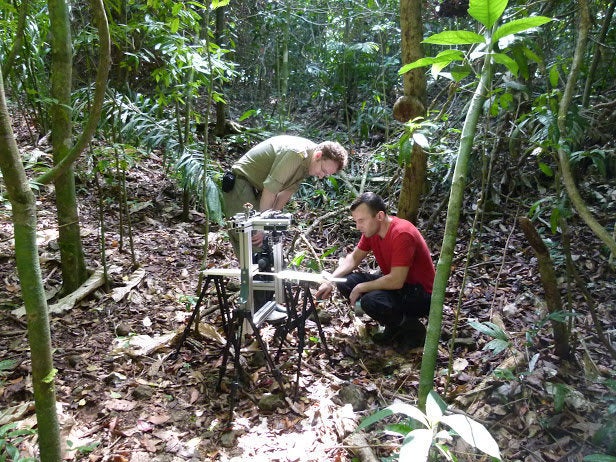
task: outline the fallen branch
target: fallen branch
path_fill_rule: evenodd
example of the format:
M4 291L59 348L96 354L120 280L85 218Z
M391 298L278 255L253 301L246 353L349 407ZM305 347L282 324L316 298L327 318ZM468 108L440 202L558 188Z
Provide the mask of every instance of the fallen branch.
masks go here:
M104 284L104 273L101 267L94 272L86 282L75 291L61 299L56 304L49 305L48 310L49 313L61 314L73 308L77 303L100 287ZM22 306L11 313L18 317L26 315L25 307Z
M145 277L145 269L139 268L133 273L125 286L118 287L113 290L111 296L114 301L118 302L124 298L132 289L134 287Z

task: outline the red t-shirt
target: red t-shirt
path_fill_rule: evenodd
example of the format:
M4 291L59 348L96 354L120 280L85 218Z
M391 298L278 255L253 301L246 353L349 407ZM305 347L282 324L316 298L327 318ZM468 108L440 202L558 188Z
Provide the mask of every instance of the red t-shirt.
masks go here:
M405 282L412 285L421 284L426 291L431 294L435 275L435 271L430 252L423 237L416 227L409 221L392 216L392 221L384 239L377 234L369 238L362 234L357 248L367 252L372 251L381 270L384 275L389 274L392 267L410 267Z

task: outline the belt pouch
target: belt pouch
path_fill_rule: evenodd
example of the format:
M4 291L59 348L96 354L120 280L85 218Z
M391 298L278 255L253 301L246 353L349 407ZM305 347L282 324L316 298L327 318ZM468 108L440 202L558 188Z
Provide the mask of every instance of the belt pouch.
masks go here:
M225 172L222 178L222 183L221 187L223 192L227 193L233 190L235 183L236 177L234 173L230 171L226 171L228 172Z

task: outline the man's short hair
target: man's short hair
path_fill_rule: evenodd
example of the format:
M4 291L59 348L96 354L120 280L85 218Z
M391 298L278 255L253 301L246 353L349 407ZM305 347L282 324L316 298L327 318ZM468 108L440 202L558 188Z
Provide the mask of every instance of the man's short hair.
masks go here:
M387 213L386 205L383 199L378 195L372 192L365 192L358 196L355 200L350 207L351 212L355 210L358 206L362 204L366 204L372 213L372 216L374 216L380 211Z
M346 167L348 160L348 153L346 149L341 145L337 142L329 141L324 141L317 145L316 151L322 151L322 158L332 160L338 164L338 171L339 171Z

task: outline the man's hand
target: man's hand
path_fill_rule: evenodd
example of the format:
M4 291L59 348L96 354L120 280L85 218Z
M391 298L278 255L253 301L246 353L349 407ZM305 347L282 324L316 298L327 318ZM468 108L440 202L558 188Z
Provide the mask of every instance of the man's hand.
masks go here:
M362 294L366 292L362 287L364 283L360 283L355 286L352 290L349 296L350 305L353 307L362 295Z
M255 246L261 247L264 239L264 232L262 231L254 231L252 237L251 236L252 244Z
M333 291L334 287L334 284L330 282L323 282L319 287L316 293L315 292L315 297L317 300L324 299L328 299L331 295Z

